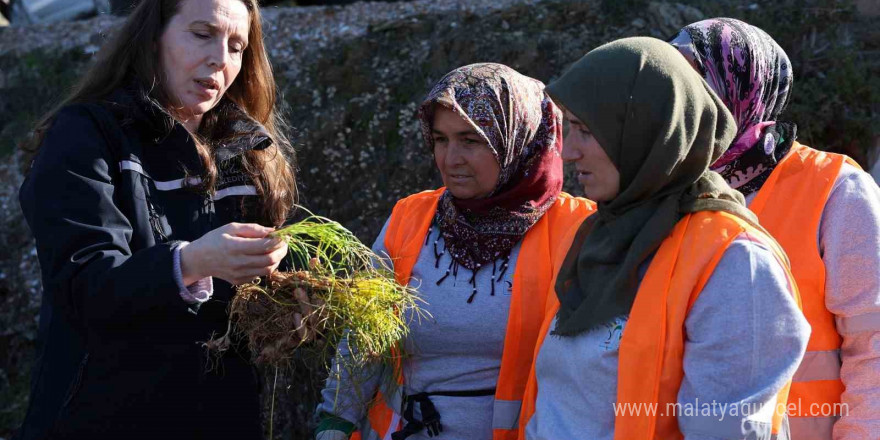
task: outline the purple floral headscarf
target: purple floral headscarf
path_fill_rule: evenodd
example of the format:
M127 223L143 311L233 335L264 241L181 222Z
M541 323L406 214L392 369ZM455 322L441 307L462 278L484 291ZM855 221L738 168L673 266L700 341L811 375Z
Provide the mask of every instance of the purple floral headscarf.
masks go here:
M723 175L735 189L763 175L765 179L785 151L777 151L780 144L790 144L794 134L780 135L782 127L775 127L776 119L788 103L793 77L790 60L778 44L764 30L732 18L714 18L691 24L683 29L669 42L685 56L719 96L734 116L738 126L737 136L728 150L711 168Z

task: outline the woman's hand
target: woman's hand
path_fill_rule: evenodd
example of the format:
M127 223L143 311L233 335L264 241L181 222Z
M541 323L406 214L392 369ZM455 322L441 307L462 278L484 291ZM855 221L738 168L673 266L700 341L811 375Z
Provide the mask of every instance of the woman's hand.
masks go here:
M200 279L210 276L225 280L235 285L247 283L260 276L268 276L274 271L287 253L288 248L284 240L267 236L275 229L255 224L230 223L209 232L181 249L181 267L184 284L189 285Z

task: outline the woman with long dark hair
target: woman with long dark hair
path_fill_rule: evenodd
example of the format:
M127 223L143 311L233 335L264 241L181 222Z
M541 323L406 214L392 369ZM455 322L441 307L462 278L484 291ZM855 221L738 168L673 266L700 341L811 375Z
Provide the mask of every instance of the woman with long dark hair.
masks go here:
M275 108L275 84L262 40L260 12L256 0L160 0L141 3L99 54L97 62L64 101L38 124L32 143L38 151L20 193L21 208L36 239L44 290L40 321L38 356L33 378L30 406L20 438L255 438L261 435L258 379L245 354L232 350L218 360L210 359L199 343L226 331L233 286L273 272L286 254L286 245L267 235L287 218L297 197L288 144Z

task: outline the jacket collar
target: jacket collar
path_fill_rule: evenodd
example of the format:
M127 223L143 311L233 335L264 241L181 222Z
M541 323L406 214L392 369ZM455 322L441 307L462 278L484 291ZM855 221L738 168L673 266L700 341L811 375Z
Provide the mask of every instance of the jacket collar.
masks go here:
M212 143L216 157L220 161L224 161L250 150L261 150L271 146L273 141L267 129L261 124L251 117L237 104L231 100L224 98L211 112L215 114L209 116L215 120L226 122L211 124L203 124L203 130L208 133L201 133Z

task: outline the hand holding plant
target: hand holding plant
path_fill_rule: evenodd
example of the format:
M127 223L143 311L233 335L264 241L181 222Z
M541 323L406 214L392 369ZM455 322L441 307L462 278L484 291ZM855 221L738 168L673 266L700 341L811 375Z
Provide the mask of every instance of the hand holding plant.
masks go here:
M288 248L284 240L270 235L275 229L254 224L230 223L209 232L181 249L181 267L184 283L188 285L208 276L219 278L236 285L248 283L261 276L267 276L274 271L287 253Z
M230 306L231 330L243 336L257 364L286 368L295 355L314 354L327 361L334 355L339 341L346 335L352 354L350 368L358 368L369 362L389 362L401 355L399 344L408 331L407 316L421 316L413 289L396 282L394 272L342 225L328 219L312 215L304 220L271 233L267 237L281 239L294 266L309 269L286 272L274 272L259 283L247 283L240 286ZM226 336L208 343L209 347L223 349L230 339Z

